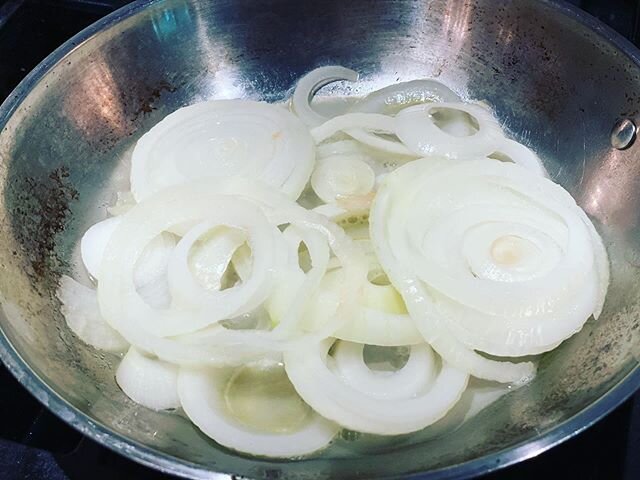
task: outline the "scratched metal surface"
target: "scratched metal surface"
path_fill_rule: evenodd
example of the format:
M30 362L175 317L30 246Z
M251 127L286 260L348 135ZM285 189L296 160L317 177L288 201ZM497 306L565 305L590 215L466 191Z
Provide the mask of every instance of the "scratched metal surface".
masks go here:
M636 59L624 54L605 38L548 3L529 1L385 1L319 2L272 1L268 7L248 0L208 2L169 0L156 2L83 42L68 44L41 78L31 77L14 98L4 104L0 140L0 323L11 347L3 346L3 360L34 394L77 428L132 458L181 475L211 478L210 472L230 472L254 478L368 478L424 472L435 478L470 475L530 456L579 430L615 406L639 383L640 307L637 294L640 277L639 184L638 146L623 151L610 148L610 127L623 116L639 120L640 70ZM127 400L112 381L116 359L80 344L66 328L53 293L60 273L82 274L74 246L85 229L103 216L116 191L127 186L127 154L138 137L167 114L184 105L208 98L248 97L272 101L284 99L299 76L318 65L340 63L362 72L363 81L355 86L334 87L332 93L362 94L393 82L425 77L437 77L466 97L489 102L514 136L539 152L554 178L568 188L594 220L607 242L613 266L612 288L601 321L588 323L579 334L542 359L540 375L530 386L508 395L455 432L433 441L417 435L367 445L342 439L318 457L295 462L263 461L236 454L215 445L180 416L147 411Z

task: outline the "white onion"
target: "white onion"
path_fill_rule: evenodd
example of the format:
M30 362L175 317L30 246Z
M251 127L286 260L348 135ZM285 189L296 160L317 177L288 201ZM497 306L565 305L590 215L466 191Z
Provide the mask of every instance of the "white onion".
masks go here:
M364 344L340 341L335 349L334 355L335 363L335 373L339 374L349 386L371 397L383 399L394 399L411 398L430 388L437 375L434 354L431 348L424 344L411 346L408 360L404 366L395 372L371 370L364 360Z
M349 316L333 334L336 338L364 344L383 346L392 346L415 345L425 341L407 312L404 303L395 288L390 285L375 285L369 282L366 277L361 277L357 287L355 299L356 303ZM335 315L340 305L339 300L339 293L345 286L341 271L337 269L326 274L318 292L309 305L306 315L306 322L315 326L324 324ZM379 267L376 262L374 267L368 269Z
M178 368L174 365L163 361L147 357L133 347L131 347L120 363L116 373L116 381L125 394L135 402L153 410L160 410L175 409L180 407L180 402L177 391Z
M338 66L326 66L313 70L298 80L292 99L292 107L297 116L307 125L311 127L316 126L326 121L328 119L314 111L310 104L313 97L319 89L326 85L337 81L344 80L354 82L358 79L358 73L353 70Z
M218 100L200 103L182 108L171 114L156 125L139 140L133 152L131 171L131 186L133 194L138 202L167 187L202 178L210 178L222 181L235 175L255 178L280 189L292 198L297 198L307 182L313 166L314 158L313 143L305 126L296 117L286 110L269 104L243 100Z
M238 260L237 251L241 246L245 245L246 235L242 230L220 227L209 231L208 235L201 237L193 243L187 255L186 261L188 269L202 287L208 290L222 290L225 275L234 257ZM246 270L240 269L243 274L239 276L243 282L249 279L251 268L250 264ZM189 231L186 235L192 235L195 229L202 228L202 224ZM247 247L248 252L247 260L252 261L251 250Z
M318 159L320 159L336 155L367 155L363 148L363 145L356 141L351 139L339 140L331 142L326 141L316 146L316 155Z
M341 156L335 155L324 158L317 163L311 178L311 184L315 193L326 203L333 203L344 197L362 197L372 192L375 182L375 175L373 170L365 161L353 156Z
M487 160L477 160L461 162L420 160L404 166L389 176L380 191L371 212L371 234L381 263L394 284L402 292L410 313L417 321L421 331L443 357L479 377L499 380L486 371L479 371L481 364L490 367L488 361L471 353L462 353L455 342L495 355L512 356L529 355L549 350L577 331L594 311L604 288L594 265L601 262L602 250L594 246L584 215L568 193L545 178L528 173L523 167ZM478 362L477 367L462 366L462 358L470 359L475 355ZM436 337L445 345L438 349Z
M125 192L116 192L116 200L115 204L107 208L107 213L113 217L121 215L127 212L131 208L135 205L136 201L133 195L129 190Z
M166 278L168 260L172 250L176 245L176 238L167 232L163 232L151 240L144 249L134 268L134 282L137 292L147 303L156 308L166 308L171 301ZM99 280L100 268L108 242L121 221L121 217L113 217L97 223L87 230L81 240L81 256L86 269L95 280Z
M81 284L64 274L60 279L60 284L56 294L61 303L61 311L69 328L84 342L98 349L113 352L121 352L126 350L130 344L102 318L99 308L96 291Z
M466 387L468 376L445 363L430 388L414 396L401 398L385 399L369 395L343 381L339 375L334 374L326 364L329 349L334 340L328 339L312 347L307 346L286 352L284 356L286 371L298 394L317 412L324 417L338 423L347 428L362 432L387 435L408 433L422 429L443 417L446 413L458 400Z
M549 176L541 161L535 153L522 144L510 139L505 139L500 145L489 157L501 160L505 159L522 166L534 173L548 178Z
M355 103L350 110L353 112L395 114L398 110L416 103L436 102L440 103L445 102L459 102L461 98L445 85L437 81L429 79L421 79L404 82L402 82L374 91Z
M532 150L506 137L493 113L479 104L462 103L454 91L434 80L415 80L386 87L355 101L353 96L342 99L339 108L312 108L311 100L319 88L337 80L357 81L356 71L330 65L312 71L299 81L290 103L276 105L244 100L213 100L183 108L166 117L140 139L132 155L131 192L119 192L113 217L91 226L79 245L83 262L97 286L97 292L63 275L57 294L69 328L86 343L113 352L128 350L116 372L116 381L128 398L152 410L183 409L191 421L216 442L233 450L266 457L298 457L327 447L341 427L378 435L408 434L435 424L419 438L432 438L457 425L512 387L470 379L523 385L534 376L536 359L523 358L549 351L581 329L590 315L597 319L603 309L610 273L606 249L593 224L566 191L549 180L543 164Z
M271 271L275 247L275 238L279 233L276 227L270 225L259 208L248 201L210 193L206 188L192 189L189 197L179 188L168 190L163 195L139 204L122 218L122 222L110 241L105 254L102 273L108 281L98 283L98 293L103 298L120 298L120 305L114 307L113 302L100 302L106 317L117 328L128 320L157 335L168 336L191 332L221 320L243 313L245 295L250 295L258 302L265 299L270 288ZM169 265L168 277L173 299L179 306L186 295L196 302L189 307L160 310L151 308L136 293L132 269L140 254L151 240L174 224L198 218L211 219L209 227L216 225L229 226L242 229L249 228L248 237L254 259L252 271L253 279L238 287L220 292L205 291L196 281L189 270L185 256L191 241L197 240L198 236L183 238L176 248ZM209 202L219 205L220 210L210 211Z
M106 281L100 283L98 289L101 307L105 318L133 344L166 360L182 364L234 364L273 350L280 351L291 345L286 328L277 329L273 332L228 330L224 328L216 328L182 339L160 338L197 330L230 317L240 315L246 311L243 299L253 298L254 304L265 300L275 281L273 265L287 265L287 258L276 245L284 241L275 225L286 222L321 233L343 263L349 278L359 278L367 273L359 263L359 252L344 233L318 215L308 212L280 194L251 181L239 179L217 187L206 181L170 189L139 204L126 214L108 245L103 264ZM237 287L220 292L208 291L198 285L184 261L184 249L176 247L177 265L183 265L176 275L183 280L170 279L174 275L170 270L169 277L176 297L182 297L182 307L160 310L151 308L135 292L131 266L148 241L172 225L196 218L221 221L228 226L251 229L247 236L254 257L250 273L253 277ZM322 327L328 331L312 332L316 336L331 334L339 325L339 317L347 314L353 301L352 286L344 289L341 295L343 313ZM265 210L277 217L271 225L265 216ZM224 303L213 300L229 291ZM237 192L234 196L224 195L225 189ZM215 204L221 209L211 212L210 204ZM193 238L183 237L185 248ZM349 285L358 284L352 280ZM225 214L229 220L223 221Z
M405 146L413 153L420 156L433 155L451 158L462 158L489 155L502 143L503 135L500 125L490 112L479 105L456 103L432 103L408 107L400 112L395 118L395 133ZM435 123L434 114L438 110L453 110L467 113L475 119L478 125L477 133L467 136L457 136L443 130Z
M167 276L169 260L177 243L176 236L167 232L163 232L157 236L145 247L134 268L134 282L138 295L149 305L154 308L168 308L171 303L171 296Z
M375 134L376 133L394 134L396 131L396 119L392 117L380 114L366 113L349 113L335 117L320 125L312 129L311 133L316 143L320 143L328 139L337 133L343 131L360 142L372 148L396 155L403 155L416 156L414 151L399 142L387 139Z
M173 252L168 268L168 280L175 308L192 309L200 309L203 313L199 322L187 325L185 320L180 320L179 330L171 330L173 334L188 333L225 319L241 315L254 309L266 300L271 290L272 273L277 264L276 247L280 233L275 226L271 225L258 207L245 200L235 199L228 196L219 196L215 201L221 210L208 214L208 219L189 231L180 241ZM204 289L194 276L189 266L189 254L192 247L201 237L217 228L232 228L243 232L252 253L252 264L251 271L247 279L241 283L225 290ZM214 260L220 261L213 268L224 272L235 250L230 249Z
M107 244L113 233L116 229L120 222L120 217L112 217L95 224L88 229L83 236L80 243L82 259L86 269L93 279L98 279L101 264Z
M295 457L311 453L326 447L340 429L338 425L324 419L315 413L311 413L290 431L280 432L267 431L246 424L229 413L224 396L225 385L233 378L224 370L204 369L197 370L181 369L178 382L178 390L182 406L188 417L207 435L226 447L254 455L272 457ZM270 401L271 409L278 409L280 400L276 397ZM264 416L273 415L273 411L264 412Z

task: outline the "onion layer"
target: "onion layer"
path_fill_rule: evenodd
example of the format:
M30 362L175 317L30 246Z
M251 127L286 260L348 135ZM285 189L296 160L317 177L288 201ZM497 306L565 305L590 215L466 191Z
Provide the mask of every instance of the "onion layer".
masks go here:
M297 392L312 408L323 416L351 429L362 432L387 435L408 433L419 430L433 423L445 415L458 400L466 387L468 375L444 363L432 386L414 396L386 399L364 393L366 387L355 388L327 367L328 351L334 340L328 339L315 346L296 349L286 352L284 356L286 371Z
M200 103L179 109L157 124L138 141L132 156L131 179L132 192L138 202L165 188L197 179L206 178L221 180L236 176L255 178L280 189L292 198L298 198L309 178L314 162L313 142L304 124L288 111L269 104L243 100L218 100Z
M460 350L461 346L501 356L531 355L549 350L581 328L600 303L607 269L602 250L593 242L590 223L568 193L542 176L533 176L521 166L487 160L476 160L463 162L420 160L404 166L388 176L377 197L371 212L371 236L381 264L394 284L402 293L410 313L416 320L421 332L440 354L453 364L482 378L504 381L510 375L486 358ZM525 366L516 364L514 374Z
M172 364L148 357L144 355L133 347L131 347L121 362L116 373L116 381L125 394L135 402L153 410L160 410L175 409L181 407L177 392L178 367Z
M122 336L107 323L101 315L98 303L96 291L81 284L64 274L60 279L60 284L56 294L61 303L61 311L69 328L84 342L98 349L113 352L122 352L130 345Z
M454 158L489 155L502 143L503 134L499 124L490 112L479 105L456 103L432 103L409 107L401 111L396 117L396 135L412 153L423 156L432 155ZM436 124L435 113L443 110L450 110L467 113L477 122L477 132L467 136L459 136L445 131Z
M460 97L445 85L437 81L429 79L421 79L404 82L402 82L374 91L355 103L350 109L352 112L392 114L396 114L400 110L414 104L418 104L430 102L460 102Z
M300 79L297 84L292 99L292 103L293 109L297 116L308 126L313 127L325 122L327 118L319 114L313 110L310 104L312 98L321 87L337 81L344 80L355 82L358 78L358 73L353 70L338 66L328 66L318 68L310 72Z
M308 454L326 447L341 427L312 412L287 420L291 425L284 431L272 431L252 425L241 417L230 414L229 406L233 407L233 402L225 402L225 386L234 378L224 370L204 369L197 370L181 369L178 382L178 391L183 409L190 419L207 435L228 448L260 456L277 457L293 457ZM258 408L263 417L275 416L275 412L282 409L282 398L275 395L271 398L260 399L256 390L253 394L254 399L248 398L244 401L253 401L254 405L241 409L250 411ZM262 411L264 407L255 405L260 400L268 402L269 411ZM264 388L260 396L264 396L268 388Z
M320 331L312 334L323 338L335 331L353 303L353 290L358 283L355 279L366 275L364 260L344 232L321 216L305 210L272 189L247 180L239 179L227 183L224 187L205 181L181 187L176 187L137 205L125 215L109 243L103 263L105 281L100 283L98 289L101 309L106 319L133 344L166 360L181 364L236 364L272 351L278 352L292 345L292 323L283 319L273 332L230 330L213 324L249 312L249 302L254 308L262 304L276 287L278 279L290 279L286 276L280 276L293 266L285 248L287 241L276 225L287 223L318 234L303 237L317 266L313 276L321 276L326 265L326 250L317 244L327 243L341 262L350 281L341 294L341 313ZM250 274L240 285L223 291L207 291L193 278L186 260L190 245L217 224L245 231L252 254ZM169 277L174 299L170 309L156 310L144 302L135 291L132 267L148 242L173 225L196 220L206 221L185 237L173 253L174 267L169 267ZM211 212L211 203L221 208ZM226 195L227 190L235 192L233 196ZM167 338L188 333L185 337Z

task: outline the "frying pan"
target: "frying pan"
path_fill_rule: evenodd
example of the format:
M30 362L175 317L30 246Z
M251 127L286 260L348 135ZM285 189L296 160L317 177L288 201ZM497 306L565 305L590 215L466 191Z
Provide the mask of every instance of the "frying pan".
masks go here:
M588 427L627 398L640 384L640 144L634 145L635 123L640 121L640 52L618 35L570 6L553 1L437 0L324 1L320 2L229 0L159 0L134 3L96 23L57 49L19 85L0 109L0 357L25 388L61 418L91 438L132 459L170 473L193 478L231 478L231 474L260 479L386 478L403 476L430 479L469 477L532 457ZM337 63L360 71L363 80L356 85L335 85L327 93L360 95L394 82L427 77L437 78L464 96L491 104L509 132L539 153L553 178L569 190L594 221L605 240L612 263L612 281L603 315L554 351L543 356L537 378L530 385L506 395L453 432L434 438L418 434L385 440L355 441L346 434L316 457L292 461L255 459L217 446L180 415L149 411L129 401L113 382L117 358L85 346L67 329L54 293L61 273L83 277L75 246L86 227L105 216L105 208L127 184L127 157L138 138L161 118L180 107L203 99L243 97L277 102L288 95L297 78L314 67Z

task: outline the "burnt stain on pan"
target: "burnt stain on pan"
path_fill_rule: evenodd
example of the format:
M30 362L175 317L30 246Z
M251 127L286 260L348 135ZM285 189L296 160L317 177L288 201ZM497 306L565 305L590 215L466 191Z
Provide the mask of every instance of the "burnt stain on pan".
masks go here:
M79 199L78 192L69 180L70 172L67 166L61 165L42 177L18 176L9 189L13 191L12 228L16 243L20 246L26 274L32 279L32 285L38 286L42 293L51 291L62 271L68 267L67 262L59 255L57 247L57 237L66 229L71 213L70 205Z
M177 87L173 86L167 82L161 82L149 90L148 94L142 93L139 97L138 103L140 104L139 108L135 111L131 120L133 122L137 121L139 117L150 113L156 110L155 102L160 99L162 92L174 93L177 89Z

